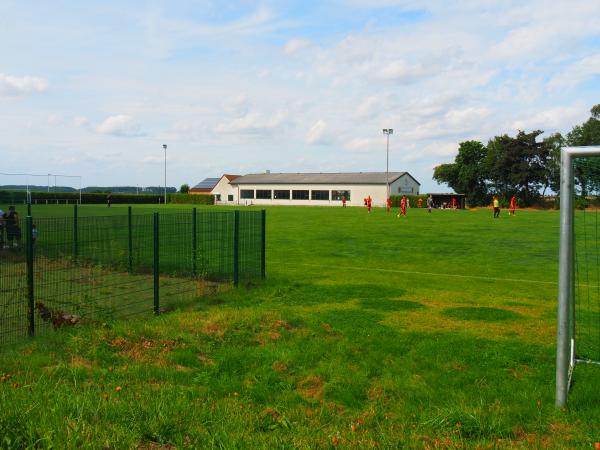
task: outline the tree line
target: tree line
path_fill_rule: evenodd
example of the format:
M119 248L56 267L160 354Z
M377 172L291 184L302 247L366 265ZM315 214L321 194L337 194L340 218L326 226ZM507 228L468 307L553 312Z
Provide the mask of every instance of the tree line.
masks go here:
M503 201L514 195L519 199L519 204L526 206L540 202L547 193L560 193L560 149L564 146L577 146L600 145L600 103L591 108L591 117L583 123L575 126L564 136L559 132L540 139L544 131L536 130L530 132L520 131L513 137L506 134L490 139L486 145L479 141L471 140L460 143L457 155L453 163L437 165L434 170L433 179L442 184L446 184L456 192L465 194L469 205L478 206L489 204L493 195L498 195ZM574 171L577 184L582 195L600 188L600 162L594 164L589 161L579 160L575 165Z

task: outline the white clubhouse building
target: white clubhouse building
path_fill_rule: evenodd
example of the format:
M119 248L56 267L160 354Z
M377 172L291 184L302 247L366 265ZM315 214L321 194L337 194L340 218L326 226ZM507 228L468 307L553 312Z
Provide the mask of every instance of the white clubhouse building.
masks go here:
M346 197L348 206L362 206L364 198L371 196L374 206L385 206L386 201L387 183L389 179L391 195L419 195L420 183L407 172L369 172L347 173L273 173L267 172L260 174L250 174L242 176L223 175L210 192L215 198L215 204L246 205L298 205L329 206L342 205L342 197Z

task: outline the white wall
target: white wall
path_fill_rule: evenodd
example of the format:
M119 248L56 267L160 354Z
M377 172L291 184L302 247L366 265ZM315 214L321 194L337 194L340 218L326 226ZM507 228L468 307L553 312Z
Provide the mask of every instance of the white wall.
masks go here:
M420 186L411 176L405 174L396 180L390 185L390 189L391 195L418 195Z
M230 184L228 179L224 175L210 193L215 196L215 204L237 204L237 190L234 186ZM221 194L221 200L219 201L216 200L216 195ZM233 201L228 201L228 196L233 194Z
M385 206L386 202L386 185L353 185L349 184L345 185L310 185L306 184L294 185L261 184L247 185L239 185L239 190L268 190L272 191L277 190L328 190L331 198L331 190L337 190L350 191L350 199L347 204L350 206L362 206L364 198L370 195L374 206ZM239 198L239 205L299 205L322 206L342 206L342 201L326 200L310 200L262 199L245 199ZM236 202L238 197L238 185L233 185Z

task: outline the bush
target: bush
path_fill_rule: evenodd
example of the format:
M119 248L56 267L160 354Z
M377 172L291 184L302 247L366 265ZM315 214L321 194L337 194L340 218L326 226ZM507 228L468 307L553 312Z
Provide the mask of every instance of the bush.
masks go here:
M108 195L111 195L111 204L158 204L163 202L164 194L113 194L106 192L98 192L94 193L82 192L81 199L83 204L106 204ZM62 201L68 200L72 203L76 202L80 197L79 192L31 192L31 199L33 204L38 203ZM167 199L168 203L177 204L189 204L210 205L214 204L214 199L212 195L169 194L167 194ZM19 204L26 203L27 199L27 194L23 191L0 191L0 203L5 204Z
M428 195L423 194L421 195L408 195L406 196L410 203L410 208L418 208L418 200L422 198L422 207L425 208ZM401 202L402 196L400 195L392 195L391 197L392 207L399 207Z
M214 205L214 196L210 195L179 194L167 194L168 203L175 204L189 204L210 205Z

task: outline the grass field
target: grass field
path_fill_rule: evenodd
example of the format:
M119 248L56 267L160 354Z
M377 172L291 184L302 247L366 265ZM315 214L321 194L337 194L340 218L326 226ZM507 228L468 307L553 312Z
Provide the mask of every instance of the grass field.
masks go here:
M370 215L358 208L273 207L267 209L267 281L260 285L217 292L214 296L199 299L195 307L148 320L114 322L109 328L83 327L64 331L0 351L0 447L189 448L456 448L591 448L600 438L600 368L578 367L569 410L556 411L553 404L556 313L558 220L557 212L519 211L517 216L493 220L489 211L436 211L410 210L406 220L377 209ZM113 208L82 206L79 215L123 214L127 209L114 204ZM73 206L34 210L34 215L70 213Z

